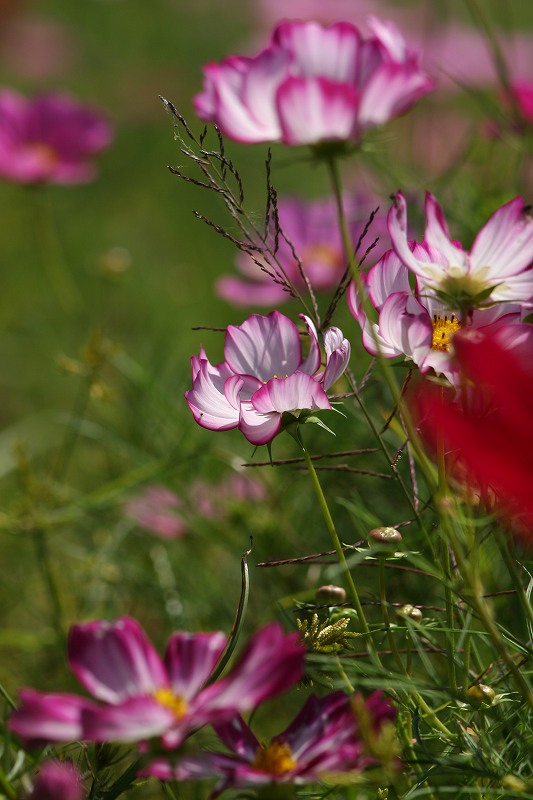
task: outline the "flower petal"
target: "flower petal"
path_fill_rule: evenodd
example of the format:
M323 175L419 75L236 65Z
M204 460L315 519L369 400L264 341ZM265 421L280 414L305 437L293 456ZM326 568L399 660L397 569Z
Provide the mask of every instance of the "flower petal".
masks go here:
M284 144L292 145L315 144L325 141L344 140L352 138L356 122L359 97L356 87L346 84L340 84L323 77L306 78L289 76L281 84L277 93L277 106Z
M533 219L522 198L517 197L496 210L479 232L474 242L471 252L472 271L475 275L476 269L490 268L489 278L496 281L500 278L505 278L521 272L530 265L533 259ZM529 276L533 282L533 275Z
M254 408L259 414L279 413L295 411L306 409L314 410L332 408L321 384L312 377L301 372L297 372L287 378L281 379L272 379L252 395L251 401Z
M171 728L178 725L178 720L172 711L151 697L133 697L118 705L86 709L82 713L83 738L89 741L100 742L137 742L161 735Z
M196 694L207 680L212 672L226 645L227 640L225 635L221 632L205 633L187 633L181 632L173 634L168 643L165 655L165 662L169 677L171 687L174 692L188 700Z
M277 311L273 311L268 316L252 315L239 326L228 326L225 341L224 351L227 364L236 374L253 376L262 381L267 381L275 375L284 377L293 373L302 363L302 354L298 329L291 320Z
M148 694L168 683L165 669L161 660L140 625L133 618L123 617L114 622L98 621L73 626L70 631L68 641L69 662L74 673L83 686L98 699L111 703L119 703L129 697Z
M281 414L277 413L259 413L253 406L251 402L243 402L241 405L241 412L239 424L239 429L249 442L257 446L266 444L274 439L281 427Z
M81 716L82 710L93 707L92 703L87 699L73 695L61 693L40 693L31 689L25 689L20 692L21 705L11 715L8 725L9 729L17 734L27 743L38 742L61 742L74 741L82 739L82 731Z
M227 430L237 427L239 416L238 407L233 406L229 401L224 391L225 382L235 375L226 364L222 364L217 367L210 364L208 360L196 360L193 356L193 373L196 365L197 372L193 382L192 389L185 392L185 398L193 414L195 421L203 427L212 430Z

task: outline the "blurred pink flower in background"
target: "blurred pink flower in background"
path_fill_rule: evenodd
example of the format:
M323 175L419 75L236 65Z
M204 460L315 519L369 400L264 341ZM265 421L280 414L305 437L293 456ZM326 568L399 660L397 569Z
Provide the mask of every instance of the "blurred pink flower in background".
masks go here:
M19 14L10 19L0 32L0 64L9 72L25 80L42 83L60 80L67 77L77 63L81 43L75 36L74 32L54 19L34 14Z
M85 794L82 777L75 765L68 761L49 760L42 763L38 769L33 789L27 800L83 800Z
M265 272L248 254L240 252L237 257L237 267L245 278L227 275L221 277L216 284L217 294L235 306L274 305L287 301L291 295L275 280L278 273L281 280L286 276L299 292L305 290L305 282L301 275L294 252L300 260L302 269L314 289L320 293L336 288L344 274L346 265L343 247L339 231L337 209L332 197L307 202L295 197L286 197L278 201L279 224L285 236L278 236L278 247L275 254L279 267L271 256L263 258L260 253L256 253L257 260L264 264ZM355 248L373 211L379 205L368 197L361 195L345 195L344 202L352 239ZM376 215L358 251L359 258L378 236L378 245L370 252L370 258L376 260L388 245L388 234L384 215ZM273 253L275 247L276 233L273 229L268 236L268 246Z
M358 141L367 129L383 124L406 111L421 97L433 89L433 82L420 68L418 51L409 49L395 25L372 18L369 22L370 36L365 39L356 27L346 21L324 27L315 22L285 21L276 26L268 46L255 57L231 56L219 63L205 65L203 90L195 99L195 108L201 119L217 123L224 135L241 142L281 141L288 145L312 145L334 141Z
M179 538L186 533L187 527L178 510L183 506L182 501L172 492L163 486L153 485L145 488L136 496L127 501L124 505L124 510L127 515L133 518L140 527L166 538Z
M69 95L60 93L42 94L29 99L10 89L0 89L0 177L24 184L47 183L70 184L87 182L95 176L93 157L109 145L113 136L112 127L100 112L83 105Z
M264 501L267 495L267 488L262 480L244 474L234 473L218 483L208 483L199 479L193 484L190 494L191 502L196 512L205 518L220 520L226 518L231 514L232 508L240 504L249 503L258 503Z

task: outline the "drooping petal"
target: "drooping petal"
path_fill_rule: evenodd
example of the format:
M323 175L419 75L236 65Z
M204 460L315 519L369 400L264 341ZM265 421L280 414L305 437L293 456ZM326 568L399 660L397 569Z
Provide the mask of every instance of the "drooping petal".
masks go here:
M214 725L215 732L227 748L242 757L252 760L255 758L260 743L246 723L240 715L237 715L227 722Z
M301 372L297 372L287 378L270 380L252 396L251 402L256 411L261 414L268 414L274 412L281 413L307 409L314 410L332 408L321 384L312 377Z
M223 651L227 641L226 637L221 631L211 633L175 633L170 639L167 646L165 657L165 662L172 690L178 695L186 699L193 697L208 679Z
M278 90L276 100L284 144L293 145L315 144L326 141L345 140L352 137L357 117L359 95L354 86L335 82L323 77L306 78L289 76L283 81Z
M479 269L489 268L488 278L492 280L509 277L521 272L533 262L533 219L529 209L520 197L516 197L496 210L479 232L474 242L471 252L471 266L473 274Z
M61 693L48 693L44 694L30 689L25 689L20 691L20 705L11 715L8 725L9 729L17 734L26 742L64 742L81 740L83 736L81 718L82 710L93 707L89 700L74 695Z
M137 621L131 618L123 617L114 622L96 621L73 626L69 632L68 645L69 662L74 673L83 686L98 699L111 703L119 703L128 698L148 694L168 683L165 668L160 658Z
M302 354L298 330L292 321L277 311L273 311L268 316L252 315L239 326L228 326L226 335L224 352L227 363L235 374L254 376L262 381L267 381L275 375L284 377L293 373L302 363Z
M201 360L193 365L193 370L197 367L197 373L193 383L192 389L185 392L185 397L196 422L203 427L212 430L227 430L237 427L239 416L239 408L231 404L227 398L224 389L226 381L235 375L225 363L214 368L207 360Z

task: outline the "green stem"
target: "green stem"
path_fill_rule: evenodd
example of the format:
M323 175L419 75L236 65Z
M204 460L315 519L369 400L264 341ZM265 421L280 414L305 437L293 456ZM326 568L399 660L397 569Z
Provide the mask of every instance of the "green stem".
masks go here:
M36 529L32 532L36 550L38 564L45 584L47 588L51 607L53 625L59 642L63 648L65 639L64 633L62 608L59 591L52 567L50 557L48 545L47 534L44 529Z
M401 413L410 444L431 493L438 487L434 468L425 453L409 411L404 403L397 385L388 360L383 357L377 335L372 327L372 334L378 357L378 363L395 405ZM337 161L333 158L326 161L337 207L339 226L346 260L355 283L359 299L366 315L371 320L376 312L367 296L361 279L360 268L355 258L342 198L342 188Z
M306 464L323 516L347 584L351 598L363 631L371 644L370 630L363 611L355 584L348 567L342 545L340 540L324 494L311 458L306 448L300 440L300 444L302 448Z
M442 564L445 577L444 587L445 593L446 618L447 622L448 634L446 638L448 671L450 691L454 697L457 693L457 681L455 665L455 636L453 632L455 628L453 599L451 585L452 580L449 545L447 541L442 541ZM437 498L437 502L440 509L442 500L446 497L447 493L446 468L444 445L443 439L439 435L438 446L438 464L439 490Z
M80 292L73 279L67 266L59 239L53 226L49 211L45 206L42 187L32 187L33 211L33 227L37 241L37 248L41 255L42 262L50 285L64 312L73 312L82 305L82 298Z

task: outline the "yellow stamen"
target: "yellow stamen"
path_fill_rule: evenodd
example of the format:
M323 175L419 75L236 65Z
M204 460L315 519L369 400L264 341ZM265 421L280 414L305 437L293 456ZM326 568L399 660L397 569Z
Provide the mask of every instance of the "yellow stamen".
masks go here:
M278 741L274 741L266 747L262 746L258 748L253 766L259 770L274 775L280 775L291 771L297 767L297 763L288 744Z
M38 160L42 166L51 169L55 167L59 160L58 152L50 145L40 142L34 142L36 143L27 144L26 147L27 152L32 153Z
M153 691L153 696L156 701L173 712L178 719L182 718L187 712L188 708L186 700L182 697L176 694L169 688L161 688Z
M462 327L455 314L447 315L443 317L439 314L433 314L433 321L432 349L439 351L448 351L452 337Z

